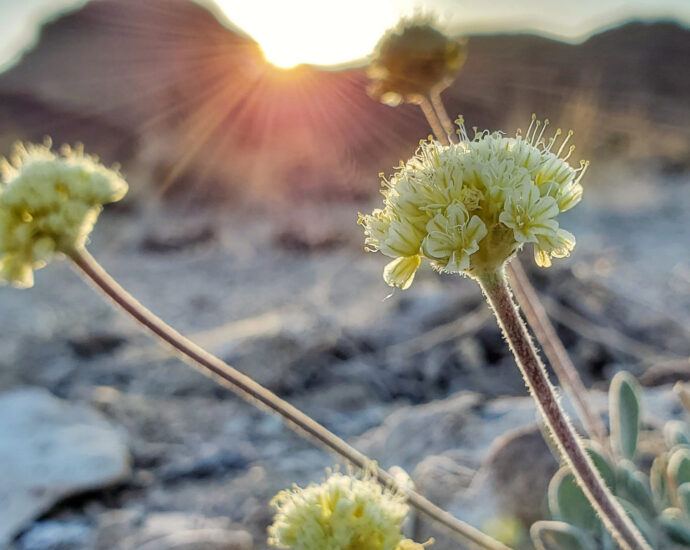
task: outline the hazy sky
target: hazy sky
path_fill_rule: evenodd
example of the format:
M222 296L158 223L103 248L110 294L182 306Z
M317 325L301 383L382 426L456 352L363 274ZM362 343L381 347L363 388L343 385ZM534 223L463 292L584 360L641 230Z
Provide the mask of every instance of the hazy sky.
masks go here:
M596 30L630 18L653 19L672 18L690 25L690 0L392 0L354 0L331 2L322 0L216 0L230 18L259 41L285 42L279 33L291 27L291 37L299 36L313 43L322 38L315 31L326 29L331 43L352 44L347 48L334 48L328 54L330 62L344 62L367 54L376 42L376 38L400 16L420 9L434 11L447 26L446 30L466 32L517 31L531 31L572 40L580 39ZM0 0L0 67L9 63L25 48L33 42L40 23L66 7L82 4L87 0ZM302 61L319 63L319 48L311 47L317 58ZM297 19L286 26L286 18L297 13ZM295 49L292 56L310 56ZM361 21L367 21L366 29L362 27ZM314 25L323 20L327 25ZM291 13L284 11L288 5ZM295 34L295 24L300 27ZM205 3L213 0L198 0Z

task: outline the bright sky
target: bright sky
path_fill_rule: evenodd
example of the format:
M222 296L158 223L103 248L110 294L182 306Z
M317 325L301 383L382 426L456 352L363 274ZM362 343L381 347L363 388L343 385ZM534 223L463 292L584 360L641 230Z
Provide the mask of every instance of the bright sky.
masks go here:
M366 56L372 49L383 32L395 23L399 17L420 11L436 13L448 32L531 31L572 41L580 40L597 30L631 18L651 20L660 19L674 19L690 26L690 0L507 0L281 0L196 0L202 3L217 3L231 21L244 30L261 44L268 59L281 66L289 66L301 62L325 65L339 64ZM0 67L9 63L25 48L33 43L40 22L68 7L83 4L86 0L0 0Z

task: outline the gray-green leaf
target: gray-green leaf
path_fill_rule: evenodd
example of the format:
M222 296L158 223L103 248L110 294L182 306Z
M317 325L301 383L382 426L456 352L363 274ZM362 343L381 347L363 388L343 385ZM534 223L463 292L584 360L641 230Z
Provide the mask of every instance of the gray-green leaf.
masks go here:
M530 535L537 550L595 550L596 548L594 541L591 536L575 526L561 521L538 521L531 526Z
M659 517L659 521L669 538L674 542L685 545L690 545L690 529L686 523L682 521L682 512L676 508L667 508Z
M684 483L690 482L690 449L684 448L678 448L670 455L667 472L669 476L677 487Z
M640 389L637 380L630 374L626 372L619 372L613 378L609 392L609 398L611 433L611 440L615 450L620 456L632 460L636 454L638 441L641 411Z
M617 495L626 499L635 505L649 518L655 517L657 513L649 485L649 481L646 475L638 470L632 462L627 460L621 460L618 467Z
M578 485L568 467L562 467L554 476L549 484L548 495L548 504L554 518L576 526L588 531L593 531L598 528L600 522L595 511Z

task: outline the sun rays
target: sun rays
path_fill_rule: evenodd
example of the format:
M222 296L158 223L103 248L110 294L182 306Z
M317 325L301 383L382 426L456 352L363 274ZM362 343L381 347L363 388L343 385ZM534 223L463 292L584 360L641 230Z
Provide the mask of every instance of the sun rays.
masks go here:
M360 68L327 71L306 65L284 70L268 63L256 42L227 28L202 6L168 0L95 2L46 29L44 39L50 45L29 54L25 63L18 67L18 80L23 69L40 75L40 80L31 93L66 112L78 112L86 120L122 129L123 146L133 147L143 182L156 189L156 195L183 188L185 193L210 190L205 184L212 183L215 191L239 187L244 191L285 193L310 191L332 194L367 185L365 174L376 174L380 167L370 163L380 161L380 143L392 151L406 139L381 126L381 119L401 121L404 135L411 125L423 126L418 117L396 113L372 102L366 95L366 77ZM38 139L47 132L58 141L73 139L71 135L85 135L74 119L55 117L48 127L44 120L27 129L27 139ZM68 120L72 126L62 128L60 120ZM89 140L100 154L95 138ZM104 160L108 160L108 149L103 149Z

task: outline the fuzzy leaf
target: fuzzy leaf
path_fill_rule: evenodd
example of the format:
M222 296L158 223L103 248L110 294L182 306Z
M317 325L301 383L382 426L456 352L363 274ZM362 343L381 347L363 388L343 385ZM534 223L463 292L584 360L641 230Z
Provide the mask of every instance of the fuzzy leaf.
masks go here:
M673 481L677 487L686 482L690 482L690 449L686 448L677 448L670 456L667 471L669 476Z
M682 520L682 511L676 508L667 508L659 517L659 522L670 539L675 542L684 545L690 545L690 529Z
M690 445L690 427L684 422L676 420L672 420L665 424L663 432L667 448L671 448L680 445Z
M616 489L616 475L611 465L604 455L599 445L592 441L583 441L585 449L592 460L596 468L601 475L604 481L611 491L615 493Z
M611 430L611 440L615 451L624 458L632 460L636 454L638 441L641 411L641 405L639 385L636 379L630 374L626 372L619 372L613 378L609 392L609 407Z
M646 475L638 470L632 462L627 460L623 460L618 464L617 495L626 499L636 506L648 517L655 517L657 513L651 491L649 487L649 481Z
M682 483L678 488L677 492L678 500L687 519L690 519L690 483Z
M595 511L582 491L577 484L574 477L567 467L563 467L556 473L549 484L548 495L548 504L554 518L576 526L588 531L596 530L600 523Z
M530 535L537 550L595 550L596 548L592 537L577 527L561 521L538 521L531 526Z
M652 548L657 548L657 542L656 540L658 536L657 530L645 519L639 508L632 503L625 499L618 497L617 500L623 509L640 531Z
M665 508L669 502L668 481L667 483L666 473L668 465L668 458L665 453L656 457L653 462L650 472L650 485L656 507L659 509Z

